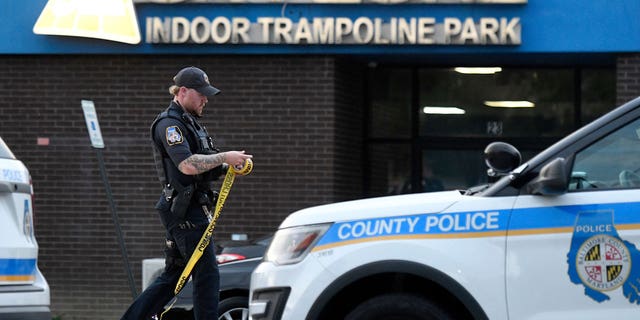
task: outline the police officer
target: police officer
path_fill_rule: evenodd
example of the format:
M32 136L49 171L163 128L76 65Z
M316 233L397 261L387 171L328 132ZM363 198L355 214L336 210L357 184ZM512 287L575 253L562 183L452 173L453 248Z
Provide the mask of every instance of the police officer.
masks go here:
M174 97L169 107L156 118L152 125L151 130L159 176L165 188L156 206L166 231L165 270L132 304L121 319L150 319L153 315L160 314L163 308L172 298L179 276L209 223L207 212L215 206L216 195L211 189L211 182L226 172L228 166L242 167L247 159L253 157L242 151L218 152L203 126L196 120L201 117L208 98L218 94L220 90L211 85L205 72L197 67L188 67L179 71L173 79L174 83L169 90ZM219 274L212 240L192 271L194 310L195 319L217 320L217 310L219 298Z

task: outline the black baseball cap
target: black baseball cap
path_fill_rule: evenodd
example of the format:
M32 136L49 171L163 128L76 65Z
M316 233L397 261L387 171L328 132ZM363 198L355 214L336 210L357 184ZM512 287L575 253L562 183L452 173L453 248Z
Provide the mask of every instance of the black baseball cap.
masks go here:
M179 71L173 79L175 84L176 85L181 87L183 86L189 88L194 89L205 96L210 97L220 93L220 90L210 84L207 74L202 70L196 67L187 67Z

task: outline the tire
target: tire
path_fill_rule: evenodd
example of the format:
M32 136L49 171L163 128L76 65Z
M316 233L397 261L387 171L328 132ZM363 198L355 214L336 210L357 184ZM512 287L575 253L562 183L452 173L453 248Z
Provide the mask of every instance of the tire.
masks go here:
M414 294L404 293L390 293L373 297L363 302L354 308L345 318L345 320L452 320L455 319L443 309L426 298Z
M249 320L248 297L236 296L222 300L219 304L218 309L218 320Z

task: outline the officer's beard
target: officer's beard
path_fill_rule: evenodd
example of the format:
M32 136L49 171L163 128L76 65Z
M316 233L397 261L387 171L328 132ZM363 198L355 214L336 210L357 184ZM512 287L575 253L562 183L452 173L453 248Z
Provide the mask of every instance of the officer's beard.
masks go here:
M185 107L176 100L174 100L176 104L178 104L185 112L190 114L192 116L198 119L202 117L202 113L200 114L198 114L197 109L195 110L190 110L190 109Z

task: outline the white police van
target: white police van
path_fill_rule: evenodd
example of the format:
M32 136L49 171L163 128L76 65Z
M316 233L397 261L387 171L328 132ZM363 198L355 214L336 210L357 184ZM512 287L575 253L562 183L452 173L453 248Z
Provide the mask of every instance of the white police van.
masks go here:
M252 274L250 306L251 319L313 320L440 319L640 319L640 98L636 98L568 136L519 167L519 152L509 145L500 142L489 145L485 151L487 163L494 172L502 173L502 177L493 184L473 190L440 192L383 197L313 207L293 213L282 223L263 261Z
M33 190L29 172L23 163L17 159L0 137L0 319L7 320L51 320L50 305L50 291L47 282L37 267L38 247L34 234L33 215Z

